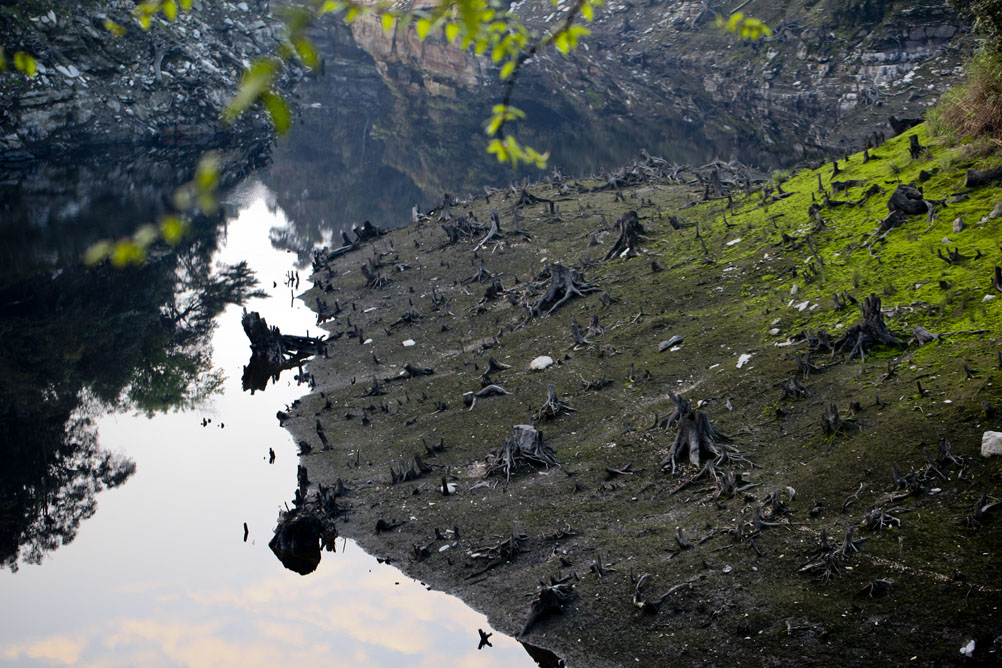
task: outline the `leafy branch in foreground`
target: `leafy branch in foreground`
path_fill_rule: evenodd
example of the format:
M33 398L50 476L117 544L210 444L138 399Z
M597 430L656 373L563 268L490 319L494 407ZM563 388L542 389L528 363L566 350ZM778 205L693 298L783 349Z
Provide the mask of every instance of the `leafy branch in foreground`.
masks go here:
M140 227L132 236L117 240L102 240L89 247L84 255L84 263L92 267L108 259L117 268L144 263L150 248L161 239L172 246L180 242L190 229L190 216L199 211L210 216L219 209L216 194L220 178L219 156L211 152L204 155L199 162L193 179L175 190L172 199L175 212L164 215L155 223L149 223Z

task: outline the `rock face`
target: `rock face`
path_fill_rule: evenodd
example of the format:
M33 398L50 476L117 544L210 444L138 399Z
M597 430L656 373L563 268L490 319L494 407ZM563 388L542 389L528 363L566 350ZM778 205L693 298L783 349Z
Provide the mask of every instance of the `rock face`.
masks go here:
M0 7L0 41L8 54L21 49L36 57L39 75L33 79L14 73L4 75L5 92L0 104L0 164L10 164L100 147L199 144L202 148L220 144L245 130L266 130L268 122L260 113L253 113L225 131L218 121L223 104L235 90L244 66L259 55L273 53L280 26L259 3L195 2L192 12L181 12L174 23L155 20L151 29L144 33L130 16L135 3L127 0L101 0L86 4L15 1ZM103 24L109 18L124 28L126 33L117 38ZM302 74L294 70L288 76L291 81Z
M569 58L549 51L539 54L523 72L517 93L529 114L546 120L552 116L580 124L581 140L594 134L589 127L594 117L621 124L622 131L650 142L649 148L676 160L735 157L756 164L789 165L802 158L862 149L863 138L877 130L892 135L887 124L889 116L917 117L960 77L960 64L972 43L967 27L944 2L929 1L753 3L744 10L771 25L774 35L751 44L717 29L704 1L692 0L665 3L650 0L639 2L611 2L597 11L591 34ZM497 81L487 59L449 50L440 35L419 43L411 31L382 32L377 19L356 22L351 29L358 45L370 53L390 87L452 97L457 89ZM549 30L559 22L562 13L546 3L518 3L513 7L533 27Z

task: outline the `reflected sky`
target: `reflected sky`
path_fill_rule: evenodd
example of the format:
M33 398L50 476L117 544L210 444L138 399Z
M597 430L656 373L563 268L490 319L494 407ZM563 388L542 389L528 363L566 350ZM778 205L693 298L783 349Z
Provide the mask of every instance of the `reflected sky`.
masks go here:
M96 421L101 447L133 458L138 470L124 486L98 494L98 512L81 526L75 541L49 554L40 565L24 565L16 574L0 570L0 595L5 607L0 631L0 665L175 666L259 666L335 664L339 666L535 666L515 640L494 633L494 647L477 651L477 628L487 628L486 619L451 596L427 590L392 567L380 564L348 541L338 540L336 554L325 553L319 569L305 578L284 569L267 547L280 508L294 495L297 458L292 438L278 426L275 413L306 392L288 371L264 393L241 393L240 378L250 348L240 327L240 307L227 308L212 339L214 364L226 375L223 392L199 408L155 416L112 413ZM296 261L293 254L272 248L269 232L288 225L281 211L268 207L265 187L252 184L235 196L238 214L228 223L216 262L249 260L269 298L252 300L247 306L287 333L316 334L315 316L293 297L283 280ZM268 448L278 453L275 464L268 464ZM250 529L247 543L243 542L243 523Z

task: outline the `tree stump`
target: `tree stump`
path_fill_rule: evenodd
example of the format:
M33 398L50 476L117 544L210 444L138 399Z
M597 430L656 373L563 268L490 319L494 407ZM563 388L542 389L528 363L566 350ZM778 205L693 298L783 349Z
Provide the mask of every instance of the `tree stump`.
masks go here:
M843 336L833 344L836 353L848 353L850 360L856 357L864 359L867 351L873 346L882 345L905 346L904 342L891 332L884 321L881 309L881 300L877 295L872 293L861 305L862 321L847 330Z
M603 262L625 254L626 258L636 256L639 241L646 232L640 222L636 211L629 211L616 221L620 232L618 239L603 258Z
M542 433L529 425L514 425L512 434L505 439L500 449L491 453L488 459L485 473L485 477L497 474L503 474L506 480L510 480L512 473L524 468L560 466L556 459L553 451L545 445Z

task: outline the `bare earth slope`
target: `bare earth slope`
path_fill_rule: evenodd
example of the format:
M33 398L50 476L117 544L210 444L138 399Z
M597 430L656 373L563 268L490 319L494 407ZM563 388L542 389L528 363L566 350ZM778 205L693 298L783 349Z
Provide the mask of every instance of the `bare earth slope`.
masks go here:
M451 245L437 214L321 264L306 301L329 315L330 357L310 363L316 389L281 418L314 451L301 459L313 485L345 483L336 520L340 532L436 588L455 592L513 635L525 629L540 581L573 585L560 613L539 616L525 632L526 641L550 648L574 666L652 665L962 665L960 648L975 639L974 659L993 663L1000 633L1000 523L991 504L1001 485L999 460L980 457L981 432L999 428L1000 287L991 285L999 255L996 187L963 188L966 160L935 144L922 125L870 152L815 171L802 171L780 185L755 181L746 195L741 167L715 164L694 173L649 158L626 168L615 182L542 183L447 208L454 230L474 216L484 229ZM559 465L486 475L492 457L516 426L533 422ZM886 232L878 229L894 188L915 181L936 214L905 216ZM576 270L582 292L546 315L553 262ZM509 393L464 404L463 393L479 391L491 357L510 368L492 371L489 380ZM632 244L610 253L628 212L636 211L644 233ZM549 386L570 410L549 418L542 409ZM504 234L481 245L495 208ZM528 369L539 354L555 361L542 372ZM914 160L908 151L911 134L926 148ZM690 403L677 421L672 393ZM940 337L923 346L916 325Z

